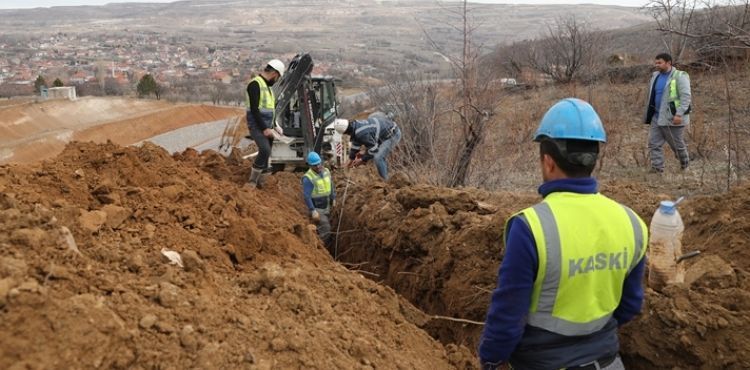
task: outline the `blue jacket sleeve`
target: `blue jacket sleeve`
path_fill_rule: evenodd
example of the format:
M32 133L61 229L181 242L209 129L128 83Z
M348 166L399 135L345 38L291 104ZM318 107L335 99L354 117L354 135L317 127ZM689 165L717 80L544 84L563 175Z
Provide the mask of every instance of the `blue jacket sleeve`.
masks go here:
M528 311L530 306L532 292L538 264L535 241L524 219L518 216L510 220L508 227L505 254L498 273L497 288L493 291L484 329L480 341L478 352L481 362L504 362L508 360L523 336Z
M303 195L306 205L311 213L315 208L312 199L312 193L314 189L314 184L306 177L302 178L303 191Z
M642 281L644 275L646 262L645 255L638 264L632 270L624 282L622 295L620 303L612 315L617 321L619 325L623 325L631 320L640 313L644 297Z
M367 148L367 151L363 154L362 159L363 162L366 162L374 158L374 154L377 152L379 144L378 143L378 139L375 135L374 130L363 137L361 141L363 145Z

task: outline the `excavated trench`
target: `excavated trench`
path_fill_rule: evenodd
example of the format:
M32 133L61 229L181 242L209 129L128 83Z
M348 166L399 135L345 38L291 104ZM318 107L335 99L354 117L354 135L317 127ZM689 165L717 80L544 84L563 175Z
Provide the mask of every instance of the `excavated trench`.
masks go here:
M364 271L366 276L390 287L428 314L442 317L429 320L421 326L444 344L455 343L476 349L482 326L461 320L483 322L503 253L502 236L505 219L514 212L538 201L538 195L531 193L488 192L476 190L458 190L411 184L395 175L386 185L377 181L373 173L357 172L348 179L340 178L337 184L339 198L346 191L345 209L334 218L334 229L339 221L338 260L350 268ZM698 198L686 202L683 207L686 230L683 240L683 251L702 249L701 256L688 262L686 283L671 287L660 293L647 288L642 316L620 329L621 353L628 369L681 368L713 368L738 369L750 367L750 343L743 333L750 327L750 297L747 267L750 257L746 232L750 223L750 203L745 200L749 186L731 193L730 197ZM603 186L602 192L630 206L646 220L650 219L653 205L665 197L637 183L611 183Z
M512 208L534 203L534 194L518 195L507 193L470 192L439 188L423 185L411 185L402 179L395 178L388 184L377 183L367 186L362 185L372 183L372 175L360 176L351 177L339 233L338 259L345 264L367 272L367 276L391 287L427 313L442 317L425 322L424 329L441 342L461 344L474 348L480 335L482 326L464 321L483 322L490 291L495 287L495 275L501 259L501 240L504 220L509 216Z

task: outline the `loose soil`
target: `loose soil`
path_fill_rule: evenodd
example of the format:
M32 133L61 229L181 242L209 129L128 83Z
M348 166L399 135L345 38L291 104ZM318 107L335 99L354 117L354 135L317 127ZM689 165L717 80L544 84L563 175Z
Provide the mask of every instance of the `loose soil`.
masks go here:
M282 173L270 177L264 190L252 190L243 186L251 164L210 152L200 155L191 150L173 157L154 145L124 148L115 144L71 143L55 159L35 165L0 165L0 333L0 369L100 368L307 369L460 369L476 367L474 357L466 347L440 344L419 327L430 319L388 287L376 283L335 263L323 248L304 214L297 175ZM170 263L161 250L179 251L184 268Z
M371 167L337 174L340 228L337 251L339 259L371 280L334 262L321 245L306 217L300 196L298 175L287 173L272 175L265 189L257 192L243 187L250 163L211 152L200 154L190 150L172 157L154 145L126 149L115 144L71 143L57 158L34 165L4 165L0 170L0 331L0 368L321 368L475 368L473 353L482 326L444 318L483 321L503 251L502 236L505 219L514 212L540 200L535 193L440 188L411 183L397 173L388 183L379 182ZM750 344L744 334L750 327L750 294L748 285L750 186L742 186L720 196L693 196L679 207L686 225L682 251L702 250L701 255L686 261L686 282L657 292L648 288L642 316L621 329L622 354L628 368L750 368ZM605 181L601 192L630 206L648 221L658 201L672 196L640 183ZM180 252L184 267L173 265L162 255L162 249Z

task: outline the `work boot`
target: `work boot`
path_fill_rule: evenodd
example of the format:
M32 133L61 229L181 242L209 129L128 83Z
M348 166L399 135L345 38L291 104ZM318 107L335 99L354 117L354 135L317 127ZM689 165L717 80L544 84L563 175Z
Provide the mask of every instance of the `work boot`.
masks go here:
M257 187L258 189L262 189L265 183L265 177L268 175L261 172L257 180Z
M260 179L262 174L262 170L254 168L252 168L249 178L249 185L253 188L259 188Z
M658 174L660 175L664 173L663 169L660 169L652 167L648 170L649 175L650 174Z

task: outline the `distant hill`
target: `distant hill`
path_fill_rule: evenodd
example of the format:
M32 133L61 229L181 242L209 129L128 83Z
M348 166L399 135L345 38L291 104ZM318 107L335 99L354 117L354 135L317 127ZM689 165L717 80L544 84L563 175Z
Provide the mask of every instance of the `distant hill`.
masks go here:
M165 4L125 3L96 6L57 7L19 10L0 10L0 34L52 32L98 33L130 30L162 32L177 35L188 35L196 41L282 51L301 49L338 53L388 49L397 52L411 52L430 48L424 36L425 32L433 39L449 48L459 45L460 35L450 26L460 24L443 2L414 0L393 2L368 0L320 0L271 2L258 0L190 0ZM472 14L479 28L475 32L475 41L488 46L533 37L545 29L546 24L565 14L573 14L600 29L612 29L632 26L649 21L649 17L634 8L592 5L530 5L472 4Z

